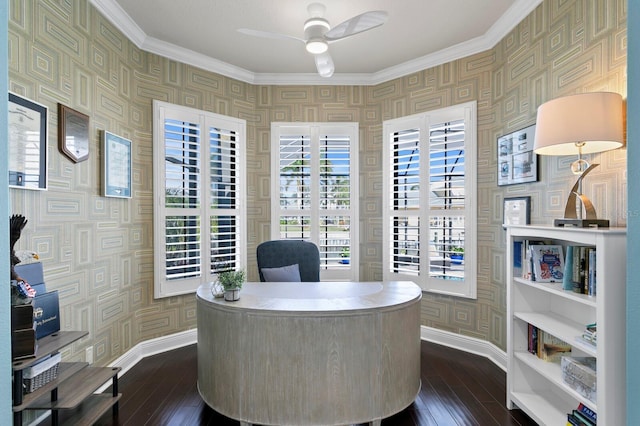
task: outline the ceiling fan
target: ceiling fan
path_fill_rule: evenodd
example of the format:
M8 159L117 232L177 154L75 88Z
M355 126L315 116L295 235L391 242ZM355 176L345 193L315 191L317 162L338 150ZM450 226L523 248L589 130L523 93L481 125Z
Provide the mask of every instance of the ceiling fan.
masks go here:
M312 3L307 8L310 18L304 22L304 38L282 34L243 28L237 30L241 33L259 37L278 39L293 39L303 42L308 52L314 55L316 65L319 75L323 77L331 77L334 72L334 63L328 51L328 44L380 26L388 20L388 14L384 11L369 11L353 17L332 28L327 20L323 18L326 9L324 5L319 3Z

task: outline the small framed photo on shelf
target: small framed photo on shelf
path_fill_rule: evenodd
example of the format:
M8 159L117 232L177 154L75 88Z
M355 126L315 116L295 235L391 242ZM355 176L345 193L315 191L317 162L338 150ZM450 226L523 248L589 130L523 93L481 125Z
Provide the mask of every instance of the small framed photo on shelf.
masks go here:
M132 182L131 174L132 168L132 158L131 141L106 131L103 131L102 143L104 156L103 167L103 175L104 197L131 198Z
M75 163L83 161L89 158L89 116L74 110L60 103L58 105L58 113L59 119L58 128L59 150Z
M500 186L531 182L537 181L538 170L537 156L533 151L533 147L535 132L535 124L528 127L498 138L497 142L498 184Z
M8 93L8 154L9 186L14 188L42 190L47 189L47 107L12 93Z
M504 199L503 218L503 227L514 225L526 225L530 224L530 208L531 196L523 196L521 197L510 197Z

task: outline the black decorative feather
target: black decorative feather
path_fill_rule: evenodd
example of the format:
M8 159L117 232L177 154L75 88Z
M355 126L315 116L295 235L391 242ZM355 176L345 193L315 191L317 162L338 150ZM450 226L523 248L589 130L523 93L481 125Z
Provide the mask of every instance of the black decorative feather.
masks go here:
M12 215L10 218L10 250L11 280L16 280L20 279L15 272L14 267L17 264L21 262L16 256L14 247L21 235L21 233L28 221L23 215Z

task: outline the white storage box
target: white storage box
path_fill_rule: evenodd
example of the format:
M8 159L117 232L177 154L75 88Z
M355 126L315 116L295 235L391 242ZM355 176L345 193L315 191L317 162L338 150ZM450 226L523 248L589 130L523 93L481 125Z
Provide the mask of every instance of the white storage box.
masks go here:
M572 357L562 356L561 361L562 377L564 382L570 387L586 398L595 403L597 399L596 379L596 358L592 357Z

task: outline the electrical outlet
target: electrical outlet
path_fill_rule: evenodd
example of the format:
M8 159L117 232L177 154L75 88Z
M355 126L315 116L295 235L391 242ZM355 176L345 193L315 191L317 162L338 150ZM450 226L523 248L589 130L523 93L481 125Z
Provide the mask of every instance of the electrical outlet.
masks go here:
M85 359L87 363L92 364L93 362L93 347L91 346L86 348Z

